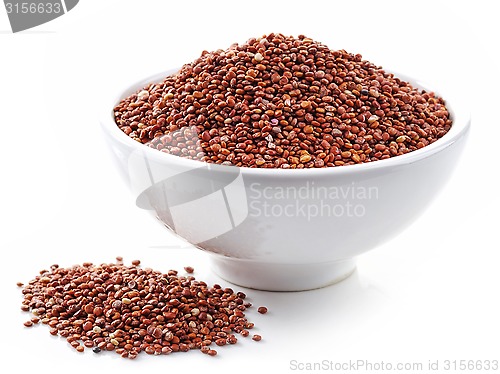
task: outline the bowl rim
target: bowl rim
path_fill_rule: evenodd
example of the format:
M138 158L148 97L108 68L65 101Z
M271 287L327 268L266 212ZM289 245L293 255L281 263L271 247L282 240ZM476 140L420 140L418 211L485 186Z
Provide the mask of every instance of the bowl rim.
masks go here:
M300 169L300 173L295 169L238 167L231 165L223 165L203 162L160 152L134 140L120 130L114 119L114 108L121 100L151 83L159 83L167 76L177 73L181 68L174 68L150 75L135 82L117 91L117 93L108 100L104 100L100 115L101 128L110 136L123 145L143 153L148 159L163 163L167 162L175 164L181 167L188 167L195 168L217 165L217 171L226 171L234 173L234 167L238 168L240 173L267 177L298 177L328 175L343 175L371 170L389 168L413 163L431 156L449 147L464 136L470 128L471 120L469 105L459 96L446 90L436 90L421 80L393 70L383 69L387 72L402 80L409 82L415 87L434 93L444 99L453 122L450 130L442 137L429 145L403 155L396 156L386 159L352 165L318 168Z

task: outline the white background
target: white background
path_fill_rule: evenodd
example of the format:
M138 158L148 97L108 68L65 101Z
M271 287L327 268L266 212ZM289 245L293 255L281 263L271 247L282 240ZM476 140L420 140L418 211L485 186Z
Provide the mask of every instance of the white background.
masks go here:
M134 372L140 371L182 372L202 370L206 372L293 372L292 359L299 362L365 360L375 363L420 362L451 360L500 360L500 250L498 235L498 153L500 88L496 12L492 2L418 1L250 1L82 1L68 14L49 23L18 34L12 35L5 10L0 6L0 246L3 259L0 318L2 367L42 373ZM452 179L429 210L409 229L393 241L360 257L357 272L345 282L319 290L297 293L274 293L245 290L255 306L268 305L269 314L247 313L264 339L258 343L242 337L237 345L222 348L214 359L197 351L156 357L141 354L135 361L121 359L115 354L76 353L62 338L50 337L47 326L22 327L29 315L20 311L21 294L15 282L26 282L53 263L67 266L85 261L110 262L119 254L129 261L139 257L144 265L164 271L194 265L197 278L228 285L210 272L205 254L184 244L137 207L110 160L99 129L98 118L102 99L140 78L193 60L204 50L218 49L273 31L293 35L304 34L335 48L357 53L379 65L422 78L437 88L452 89L470 100L473 121L468 146Z

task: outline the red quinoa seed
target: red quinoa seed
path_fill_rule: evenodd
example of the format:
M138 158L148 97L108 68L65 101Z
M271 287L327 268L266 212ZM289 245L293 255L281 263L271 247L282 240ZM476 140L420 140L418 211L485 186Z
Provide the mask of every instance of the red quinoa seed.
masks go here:
M264 314L268 312L268 311L267 307L263 306L262 306L258 308L258 312L262 314Z

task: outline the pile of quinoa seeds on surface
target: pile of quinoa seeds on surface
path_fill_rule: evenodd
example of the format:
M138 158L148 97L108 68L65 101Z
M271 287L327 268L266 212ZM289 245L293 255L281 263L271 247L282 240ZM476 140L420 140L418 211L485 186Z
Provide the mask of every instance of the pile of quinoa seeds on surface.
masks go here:
M32 313L33 317L24 323L27 328L40 323L50 326L50 334L64 337L70 345L79 352L84 352L85 347L96 353L103 351L113 351L125 358L135 359L140 352L157 355L198 349L203 353L213 356L218 353L213 347L237 343L237 336L247 337L254 326L245 316L245 310L253 305L245 300L245 294L216 284L210 287L204 282L196 280L191 274L195 270L189 266L185 268L186 276L179 275L174 269L164 273L140 266L140 261L133 261L131 266L124 265L122 258L117 256L117 263L95 265L90 263L64 268L54 265L43 271L26 285L17 283L22 288L23 298L21 310ZM258 307L258 313L267 313L267 307ZM252 339L260 342L261 335L253 334Z
M118 103L114 109L115 122L125 134L137 141L162 152L204 162L249 167L294 169L331 167L371 162L405 154L427 146L443 136L451 128L452 122L444 101L433 93L420 90L361 57L342 50L331 50L326 46L302 35L296 38L275 33L252 39L241 45L234 44L225 50L204 51L198 59L185 65L175 74L166 77L161 82L150 84Z

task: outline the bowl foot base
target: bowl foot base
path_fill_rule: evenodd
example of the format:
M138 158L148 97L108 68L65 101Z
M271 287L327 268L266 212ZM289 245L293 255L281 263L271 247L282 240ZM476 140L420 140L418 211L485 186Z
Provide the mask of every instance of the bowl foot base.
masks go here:
M349 277L354 271L356 267L356 262L354 258L345 260L324 263L304 264L294 264L264 263L238 259L229 258L217 255L210 255L211 264L214 272L223 279L236 285L256 289L270 291L301 291L314 289L324 287L341 281Z

